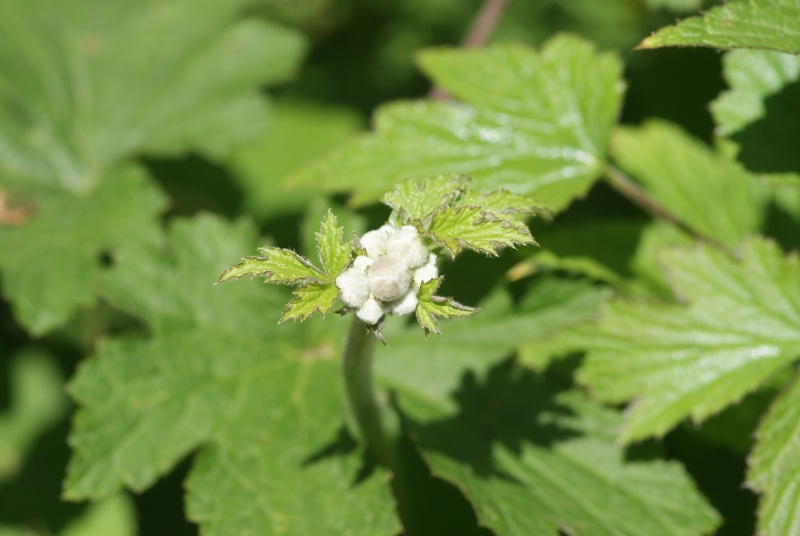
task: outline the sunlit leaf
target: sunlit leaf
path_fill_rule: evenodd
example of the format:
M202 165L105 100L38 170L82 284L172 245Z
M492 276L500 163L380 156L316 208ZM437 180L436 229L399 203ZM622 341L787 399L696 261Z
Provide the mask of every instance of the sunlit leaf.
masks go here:
M668 279L678 295L688 303L684 306L617 301L606 307L601 322L576 333L576 346L588 350L588 357L577 377L601 400L617 403L633 400L620 439L626 442L663 434L685 417L702 420L740 399L800 355L800 269L796 256L784 257L774 243L754 237L742 243L740 263L710 245L673 249L661 255Z
M662 29L642 41L638 48L656 48L668 46L704 46L722 49L737 48L761 48L793 53L800 53L800 26L796 23L800 18L800 0L732 0L719 6L713 7L700 16L691 17L676 24Z

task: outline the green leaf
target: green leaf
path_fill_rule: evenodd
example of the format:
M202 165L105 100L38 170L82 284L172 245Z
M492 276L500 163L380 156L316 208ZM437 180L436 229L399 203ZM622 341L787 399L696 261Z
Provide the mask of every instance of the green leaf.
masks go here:
M701 16L690 17L674 25L663 28L641 42L638 47L646 49L670 46L703 46L721 49L740 48L760 48L792 53L800 53L800 27L797 23L800 18L800 0L732 0L722 5L711 8Z
M724 75L731 89L723 93L711 106L720 134L730 136L740 147L738 158L747 168L755 172L776 174L793 173L796 181L800 166L795 143L800 135L797 118L797 109L800 104L800 61L796 55L765 51L738 50L727 53L724 58Z
M58 535L63 536L137 536L136 510L131 500L124 494L118 494L89 506L79 518L70 522Z
M465 247L488 255L497 256L499 248L508 247L513 248L517 246L535 243L527 227L521 224L505 219L497 218L485 212L482 207L462 205L441 209L432 216L430 225L427 231L439 245L445 249L451 256L455 256Z
M328 314L333 308L339 293L337 286L333 283L328 283L324 284L309 284L301 286L294 291L295 296L288 304L281 317L281 323L288 320L301 321L306 319L317 312L324 316Z
M484 211L498 218L512 220L529 216L533 214L540 214L547 215L548 213L545 207L537 203L529 196L513 193L507 190L500 189L486 194L481 194L477 193L473 190L468 190L459 200L460 204L473 205L482 207Z
M325 106L312 102L278 99L270 109L269 127L261 138L234 151L228 163L232 171L232 177L241 187L244 193L242 202L244 210L262 219L270 219L280 215L301 212L312 198L320 194L317 190L306 188L289 188L283 179L312 158L320 155L362 128L363 120L354 112L348 109Z
M662 121L649 121L641 128L619 127L612 140L611 153L621 167L641 182L653 198L699 234L712 238L729 247L735 247L747 232L758 229L762 216L753 181L738 165L690 137L677 127Z
M797 432L800 427L800 382L796 374L793 382L776 400L758 428L756 444L750 456L747 483L753 489L763 494L758 508L758 526L759 534L782 536L789 536L800 532L800 519L797 514L800 510L800 436Z
M111 4L102 0L53 1L33 0L24 2L4 2L0 8L0 155L0 175L5 180L28 187L30 182L57 186L76 192L88 192L116 163L136 153L174 154L194 148L215 156L225 152L231 147L258 136L266 120L260 84L285 78L293 69L304 49L303 39L294 32L255 19L236 21L245 1L181 0L153 4L124 0Z
M392 208L395 212L404 214L409 221L421 222L439 209L450 206L452 202L464 193L467 187L467 178L463 176L451 175L443 175L433 178L425 178L420 181L406 180L397 185L388 193L381 198L382 202Z
M739 131L749 124L763 117L766 113L765 100L778 93L788 85L800 79L800 59L797 55L755 50L734 50L723 55L723 74L729 88L711 103L711 110L717 125L717 134L727 136ZM788 120L792 114L785 117L772 117L776 120Z
M435 82L465 103L420 101L394 104L379 109L374 120L376 132L355 139L294 175L291 181L332 192L354 191L353 203L365 204L377 199L397 183L410 178L417 180L446 172L472 175L476 190L486 192L500 188L531 195L556 212L586 192L602 171L606 140L619 111L623 87L620 62L613 54L596 52L592 45L578 38L564 35L551 40L538 52L521 45L497 45L481 49L436 49L423 52L419 63Z
M138 168L125 168L112 173L111 180L105 182L84 198L61 192L41 199L34 216L19 228L0 228L0 267L3 273L4 291L13 303L16 317L32 334L41 335L63 324L79 307L92 304L95 299L93 289L98 274L102 273L103 255L110 255L113 260L124 249L141 244L155 244L161 240L161 230L157 218L166 205L165 197Z
M26 351L15 356L9 363L10 369L8 373L9 383L3 390L10 393L10 397L8 411L0 415L0 484L13 477L22 466L29 450L39 436L58 421L67 412L68 402L63 392L63 382L60 372L51 357L32 351Z
M315 236L318 254L321 263L323 267L329 283L333 283L337 277L351 261L351 255L353 247L351 242L342 242L344 229L338 226L337 218L329 208L320 226L320 230Z
M662 257L668 278L678 295L688 302L686 306L625 302L615 302L606 307L599 325L576 332L576 345L589 351L588 356L578 375L579 381L590 387L594 395L603 401L618 403L633 399L620 439L625 442L663 434L685 417L700 421L739 400L780 369L798 358L800 350L800 269L796 256L783 257L776 244L753 236L741 245L741 262L736 262L724 253L708 245L668 250Z
M311 264L308 260L291 250L268 246L258 248L263 257L244 257L241 262L226 269L219 277L217 282L219 283L249 275L253 278L260 276L264 276L267 282L293 284L306 281L323 282L327 281L327 276Z
M391 343L374 362L381 383L395 391L397 402L435 475L454 483L472 503L480 524L498 534L531 534L556 536L559 532L591 536L707 534L718 522L718 517L691 484L689 477L677 464L653 459L646 461L626 461L624 451L615 445L614 432L621 420L617 412L596 406L575 390L569 390L556 378L546 378L524 371L505 358L513 347L524 341L534 341L569 325L587 302L586 297L599 291L588 283L545 278L536 285L518 306L500 292L481 304L481 313L453 324L446 338L423 339L411 329L391 334Z
M416 316L420 325L428 332L439 333L437 317L445 318L462 317L468 316L478 311L476 308L465 306L456 302L451 298L446 298L434 295L442 280L441 277L429 280L421 285L417 295L418 303L416 310Z
M365 452L344 432L338 365L340 330L316 332L288 323L277 327L267 318L285 302L285 288L241 282L219 287L209 285L226 259L255 247L256 231L245 224L228 224L210 216L176 222L171 231L171 253L149 248L123 257L103 283L104 294L110 303L143 319L152 335L110 339L99 346L96 355L84 362L69 388L79 407L70 440L73 450L64 492L71 499L98 498L124 487L143 491L193 451L198 451L186 485L188 515L206 534L349 534L358 535L391 534L399 530L388 485L388 474L365 464Z
M678 12L684 12L695 11L701 8L703 4L703 0L645 0L646 5L651 9L667 9Z

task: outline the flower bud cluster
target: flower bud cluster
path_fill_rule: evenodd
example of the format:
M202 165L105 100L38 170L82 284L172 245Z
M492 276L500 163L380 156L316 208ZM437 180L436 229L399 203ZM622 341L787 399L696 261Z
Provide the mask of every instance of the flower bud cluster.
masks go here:
M418 303L417 294L422 283L437 277L436 255L429 252L416 228L412 226L404 226L398 229L390 225L385 225L380 228L364 234L360 241L367 254L356 257L352 266L340 274L336 280L341 300L349 307L356 310L356 316L368 324L377 324L385 314L403 315L414 312Z

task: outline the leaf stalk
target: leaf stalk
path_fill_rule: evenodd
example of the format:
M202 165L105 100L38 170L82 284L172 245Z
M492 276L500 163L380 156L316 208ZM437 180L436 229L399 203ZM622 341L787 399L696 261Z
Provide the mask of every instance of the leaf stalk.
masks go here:
M363 442L380 463L393 470L397 469L397 458L394 446L387 435L381 408L374 387L372 369L372 359L377 338L371 334L366 324L358 318L354 318L347 337L342 365L342 371L347 412Z

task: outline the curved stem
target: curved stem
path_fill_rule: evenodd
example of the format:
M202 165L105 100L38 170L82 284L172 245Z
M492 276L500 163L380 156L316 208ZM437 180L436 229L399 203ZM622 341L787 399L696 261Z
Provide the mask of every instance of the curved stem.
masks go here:
M372 360L376 339L361 320L354 318L349 331L346 343L342 365L342 370L347 409L361 437L378 461L393 469L397 464L393 445L387 436L381 414L381 409L374 390L372 371Z

